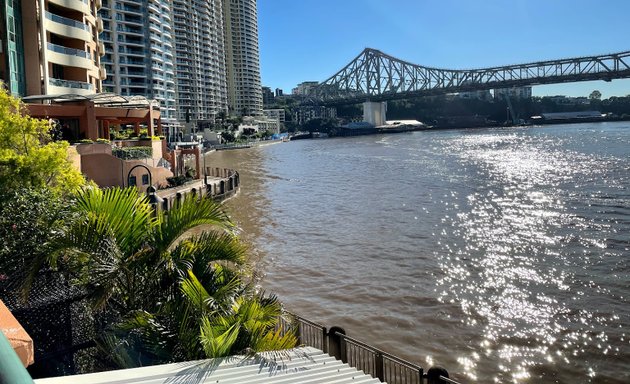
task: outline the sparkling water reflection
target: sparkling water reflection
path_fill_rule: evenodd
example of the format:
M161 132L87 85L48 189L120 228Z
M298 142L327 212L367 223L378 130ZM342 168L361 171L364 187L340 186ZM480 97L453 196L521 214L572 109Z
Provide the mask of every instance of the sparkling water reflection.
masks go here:
M526 382L593 382L622 383L630 381L630 346L627 333L630 328L630 266L630 125L623 123L567 126L428 132L410 134L296 142L244 151L225 152L209 155L209 161L241 170L243 185L240 195L227 204L257 251L258 269L263 272L262 286L279 294L291 309L329 325L344 325L351 334L424 365L441 364L466 381Z

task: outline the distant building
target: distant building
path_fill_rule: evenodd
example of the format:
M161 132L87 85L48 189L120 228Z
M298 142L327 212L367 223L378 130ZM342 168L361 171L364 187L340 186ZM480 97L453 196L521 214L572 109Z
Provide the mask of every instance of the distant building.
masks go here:
M262 87L263 107L266 106L273 104L275 98L272 89L269 87Z
M263 115L268 118L275 119L282 125L284 125L285 121L286 121L285 110L280 108L276 109L267 109L263 110Z
M492 100L492 95L489 90L478 90L480 91L461 92L457 94L457 97L461 99L470 99L485 100L487 101Z
M494 90L494 99L504 99L506 95L511 99L531 99L532 95L532 86L526 86L524 87L517 87L497 89Z
M303 96L308 96L313 88L320 84L316 81L307 81L301 83L297 85L297 87L292 90L292 94L294 95Z
M275 91L275 97L279 97L283 96L283 90L279 88L276 88Z
M281 128L278 119L261 116L247 116L243 118L243 122L238 126L238 133L248 135L255 133L268 131L274 133L279 133Z
M586 97L570 97L558 95L559 96L549 96L544 99L549 99L557 105L565 105L569 106L582 105L590 105L590 100Z
M310 120L320 118L322 119L327 118L336 118L337 116L335 108L319 106L302 106L293 111L293 121L300 125L305 123Z

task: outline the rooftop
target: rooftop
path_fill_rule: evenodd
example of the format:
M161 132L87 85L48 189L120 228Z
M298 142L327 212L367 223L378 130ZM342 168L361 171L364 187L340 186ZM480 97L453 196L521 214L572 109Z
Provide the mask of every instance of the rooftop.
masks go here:
M238 356L162 365L89 374L42 379L35 380L35 384L76 384L135 383L215 383L226 384L285 383L307 382L312 384L325 383L349 384L380 383L380 381L356 369L352 368L318 349L310 347L302 347L284 351L263 352L252 356Z

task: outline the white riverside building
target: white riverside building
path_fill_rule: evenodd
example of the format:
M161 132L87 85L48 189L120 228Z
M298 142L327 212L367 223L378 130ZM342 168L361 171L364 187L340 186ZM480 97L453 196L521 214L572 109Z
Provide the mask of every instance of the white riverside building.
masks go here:
M224 0L226 57L230 114L258 116L262 114L263 105L262 98L262 89L260 75L258 33L257 12L257 0Z
M103 84L103 91L128 96L142 96L159 101L164 127L173 137L189 118L191 127L212 124L220 111L235 115L262 115L262 92L260 77L258 42L257 3L252 0L103 0L103 6L98 14L103 18L104 30L100 35L106 53L102 60L107 77Z

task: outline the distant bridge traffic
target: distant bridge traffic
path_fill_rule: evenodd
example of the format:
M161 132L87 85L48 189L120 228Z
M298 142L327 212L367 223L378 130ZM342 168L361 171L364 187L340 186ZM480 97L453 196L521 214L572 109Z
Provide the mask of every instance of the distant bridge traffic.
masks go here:
M368 101L383 101L441 94L503 88L595 80L609 81L622 78L630 78L630 51L604 55L545 61L524 64L469 70L454 70L425 67L401 60L374 49L367 48L337 73L314 88L311 96L315 102L326 105L358 103Z

